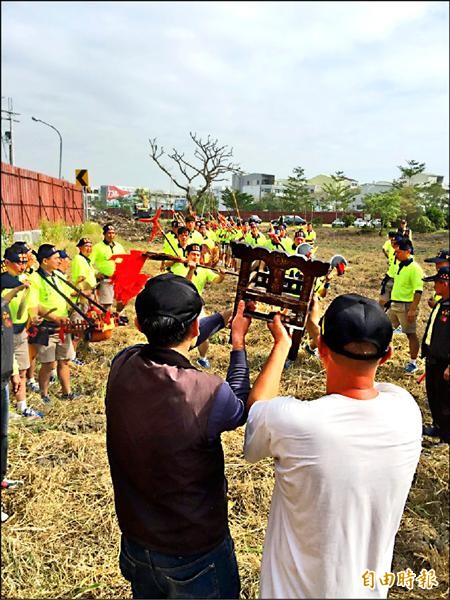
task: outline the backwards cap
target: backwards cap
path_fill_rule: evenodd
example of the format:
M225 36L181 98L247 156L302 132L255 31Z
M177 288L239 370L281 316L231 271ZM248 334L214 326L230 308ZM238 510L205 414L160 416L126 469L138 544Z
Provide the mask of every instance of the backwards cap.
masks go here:
M392 337L393 332L391 323L385 312L377 302L357 294L347 294L336 297L329 306L321 320L321 334L327 346L336 353L357 360L373 360L383 357L388 350ZM369 355L356 354L345 349L346 345L352 342L371 342L376 348L376 352Z
M171 273L161 274L148 280L144 288L136 297L135 306L138 322L141 324L147 319L151 320L156 317L162 316L171 317L179 322L187 325L194 321L199 315L203 306L203 301L193 283L185 278Z

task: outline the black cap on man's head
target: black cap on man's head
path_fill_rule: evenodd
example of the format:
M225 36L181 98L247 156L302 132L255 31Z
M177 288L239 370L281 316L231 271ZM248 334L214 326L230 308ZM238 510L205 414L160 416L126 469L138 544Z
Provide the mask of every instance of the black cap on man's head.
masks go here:
M445 282L450 280L450 268L448 267L443 267L439 269L435 275L423 278L423 281L428 282L433 282L438 281Z
M431 263L437 263L447 261L449 261L450 257L449 250L440 250L437 255L437 256L425 259L424 258L424 262Z
M179 224L178 220L175 220L171 221L171 226L174 227L178 227L179 225Z
M385 312L377 302L357 294L347 294L336 297L329 306L321 320L321 335L327 346L335 353L357 360L375 360L384 356L388 350L392 337L393 331L391 323ZM357 354L346 349L346 346L353 342L369 342L375 346L377 352L369 354Z
M163 316L170 317L186 325L194 321L199 315L203 306L203 301L193 283L185 278L171 273L161 274L148 280L144 288L136 297L135 305L137 320L141 324L147 319Z
M92 241L87 238L81 238L76 245L76 247L80 248L86 245L92 245Z
M4 253L4 259L14 263L28 263L28 256L26 251L24 251L24 246L18 247L20 248L15 248L11 246L6 249Z
M407 238L404 238L398 241L398 248L403 251L408 251L413 252L413 246L411 241Z
M192 222L194 222L194 224L196 220L195 217L191 216L187 216L185 219L185 223Z
M43 244L38 248L37 255L37 259L40 264L43 260L47 258L51 258L54 254L59 254L59 250L54 246L50 244Z
M110 224L105 224L103 227L103 234L105 234L109 232L115 232L115 228L113 224L109 223Z
M190 243L192 244L188 244L185 249L186 253L195 252L201 252L201 247L199 244L195 243Z

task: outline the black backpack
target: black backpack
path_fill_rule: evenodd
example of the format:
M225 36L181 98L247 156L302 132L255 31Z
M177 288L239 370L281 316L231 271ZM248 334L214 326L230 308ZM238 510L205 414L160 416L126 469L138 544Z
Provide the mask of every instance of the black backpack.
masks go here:
M1 301L2 321L1 328L1 382L2 386L7 383L12 373L13 369L14 342L13 331L13 325L10 310L8 305L2 298Z

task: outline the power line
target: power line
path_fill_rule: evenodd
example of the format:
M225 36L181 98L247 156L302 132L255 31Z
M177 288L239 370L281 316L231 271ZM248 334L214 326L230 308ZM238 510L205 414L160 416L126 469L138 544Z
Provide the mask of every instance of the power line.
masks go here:
M12 166L14 163L14 156L13 133L13 123L19 123L20 121L12 117L15 116L20 116L20 113L13 112L13 103L12 98L8 97L8 110L4 109L1 109L1 113L4 113L8 116L1 116L1 120L9 121L9 132L7 129L2 136L2 142L8 146L9 146L9 161ZM2 101L4 98L2 96Z

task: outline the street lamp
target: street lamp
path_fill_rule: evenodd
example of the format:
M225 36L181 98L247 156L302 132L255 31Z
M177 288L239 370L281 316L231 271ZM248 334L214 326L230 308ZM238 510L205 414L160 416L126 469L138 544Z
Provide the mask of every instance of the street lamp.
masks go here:
M59 179L61 179L62 156L62 138L61 134L58 129L52 125L34 117L31 117L33 121L38 122L40 122L48 126L58 133L56 134L58 134L60 141L59 164Z

